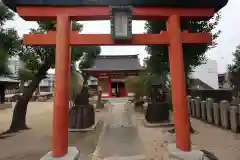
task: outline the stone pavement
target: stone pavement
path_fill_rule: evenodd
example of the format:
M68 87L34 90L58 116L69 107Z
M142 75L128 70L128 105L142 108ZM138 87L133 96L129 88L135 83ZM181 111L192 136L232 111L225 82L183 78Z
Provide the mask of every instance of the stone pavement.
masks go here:
M126 159L133 160L144 160L145 158L145 150L138 134L137 128L132 123L131 116L130 118L131 111L124 106L125 101L120 101L114 102L114 100L110 102L114 105L113 106L109 111L107 120L106 120L102 135L100 137L99 143L97 149L97 156L99 159L108 160L112 159L116 160L121 159L128 160Z

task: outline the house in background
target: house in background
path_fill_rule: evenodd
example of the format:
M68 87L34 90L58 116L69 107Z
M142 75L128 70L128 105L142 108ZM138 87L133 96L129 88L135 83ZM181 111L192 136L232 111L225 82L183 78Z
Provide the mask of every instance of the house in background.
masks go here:
M191 88L208 89L218 89L219 87L218 78L217 61L213 60L208 60L206 63L199 66L195 68L191 74L189 76L191 80Z
M227 89L231 89L233 87L231 83L229 78L229 74L227 73L221 73L223 74L218 74L218 76L219 88Z
M87 81L88 86L94 86L98 85L98 79L96 77L90 76L88 80Z
M21 66L21 62L18 57L15 57L8 60L8 67L11 73L11 75L9 76L14 77L18 77L18 73Z
M47 77L40 82L39 87L39 92L51 92L52 93L53 92L54 84L54 74L47 74Z
M98 79L98 83L101 87L103 91L103 97L124 97L131 96L132 94L131 90L125 85L126 79L130 76L137 76L142 70L138 56L139 55L102 55L97 57L94 64L91 68L86 69L82 70L89 75L97 78Z
M130 89L126 87L125 83L128 76L137 76L139 72L143 71L143 67L140 65L140 61L137 55L100 55L95 61L94 65L90 68L83 70L83 72L88 73L90 77L87 84L95 84L93 85L99 84L103 90L103 96L106 97L114 97L112 96L121 97L129 96L133 95ZM227 82L225 84L226 78L226 74L218 74L217 69L217 62L214 60L208 60L207 63L201 65L195 68L191 74L189 75L190 79L191 88L205 89L209 89L228 88ZM54 84L54 74L48 74L47 77L40 82L39 87L40 92L53 92ZM12 77L17 77L18 71L21 64L18 59L9 59L9 67L12 73L13 73Z

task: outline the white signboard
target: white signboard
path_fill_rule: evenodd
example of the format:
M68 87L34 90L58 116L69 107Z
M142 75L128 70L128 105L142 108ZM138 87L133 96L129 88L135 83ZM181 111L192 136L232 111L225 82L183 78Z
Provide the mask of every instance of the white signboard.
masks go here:
M128 22L127 13L125 12L116 12L114 16L115 30L115 36L120 37L124 37L128 36Z

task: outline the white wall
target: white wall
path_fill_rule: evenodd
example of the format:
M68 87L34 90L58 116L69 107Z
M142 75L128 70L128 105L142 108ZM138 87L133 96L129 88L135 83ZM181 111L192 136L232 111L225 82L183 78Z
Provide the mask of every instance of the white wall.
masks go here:
M41 81L39 85L42 86L52 86L54 82L54 74L47 74L47 77Z
M203 64L202 65L195 68L193 72L192 72L190 76L193 78L197 78L199 79L210 86L215 89L217 89L219 88L218 81L218 74L217 65L217 61L213 60L208 60L207 63Z

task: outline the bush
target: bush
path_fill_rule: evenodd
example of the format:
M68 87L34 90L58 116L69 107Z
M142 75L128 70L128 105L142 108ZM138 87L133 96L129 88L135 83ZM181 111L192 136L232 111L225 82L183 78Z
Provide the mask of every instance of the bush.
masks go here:
M137 100L144 99L144 97L149 96L153 85L161 85L165 88L168 88L169 90L168 84L169 86L169 80L166 74L159 75L155 74L150 74L146 72L143 73L136 77L129 77L126 82L127 88L130 88L134 93L134 100Z

